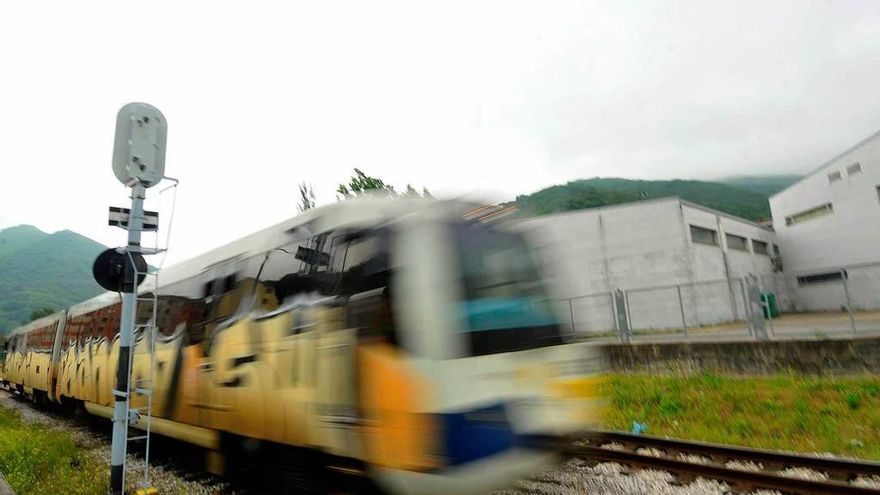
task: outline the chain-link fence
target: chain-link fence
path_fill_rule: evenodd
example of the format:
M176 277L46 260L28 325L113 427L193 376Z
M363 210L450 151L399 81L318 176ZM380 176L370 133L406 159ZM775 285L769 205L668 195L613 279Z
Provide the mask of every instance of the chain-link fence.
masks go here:
M594 336L614 336L618 334L617 321L615 314L615 305L612 292L603 292L566 299L560 307L560 313L569 317L569 325L572 333L582 333Z
M579 336L617 338L621 341L727 337L731 338L842 337L857 334L880 333L880 263L795 274L770 274L683 284L622 289L563 299L560 307L561 313L567 315L571 331Z

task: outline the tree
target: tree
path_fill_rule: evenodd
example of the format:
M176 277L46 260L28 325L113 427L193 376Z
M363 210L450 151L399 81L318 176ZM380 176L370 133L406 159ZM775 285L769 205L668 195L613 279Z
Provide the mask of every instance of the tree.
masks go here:
M404 194L404 196L409 197L420 197L418 191L409 184L406 185L406 190Z
M29 321L33 321L43 317L48 316L54 313L56 311L52 308L43 306L39 308L32 311Z
M348 184L340 184L336 192L340 195L339 199L344 199L369 193L378 193L393 196L398 196L393 186L385 184L383 180L379 178L368 176L358 168L354 168L355 175L352 176Z
M299 184L299 189L301 197L300 203L297 208L300 213L304 212L315 207L315 196L312 185L304 182Z
M412 185L407 184L405 190L402 194L397 192L392 185L386 183L380 178L368 176L358 168L354 168L355 173L351 178L348 184L340 184L336 190L338 199L341 200L365 194L380 194L395 197L401 196L406 197L416 197L433 198L429 191L423 187L421 195Z

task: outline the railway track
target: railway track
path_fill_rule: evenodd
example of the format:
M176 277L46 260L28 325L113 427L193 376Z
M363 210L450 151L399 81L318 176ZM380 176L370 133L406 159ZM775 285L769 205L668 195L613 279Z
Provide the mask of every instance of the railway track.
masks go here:
M676 440L614 432L592 432L565 450L570 456L593 462L615 462L637 469L656 469L671 472L684 482L700 477L726 482L735 490L744 493L759 489L768 489L790 494L805 495L849 494L856 495L880 495L880 487L865 486L880 480L880 463L789 454L773 451L699 442Z
M764 450L690 441L677 440L615 432L590 432L567 444L562 450L569 456L590 464L617 463L631 470L657 470L670 473L683 484L699 478L727 483L733 491L744 493L762 489L797 495L834 494L880 495L880 463L834 458L797 455ZM158 468L164 475L185 478L192 481L203 480L206 487L205 493L249 493L248 489L226 480L222 482L183 460L191 456L182 455L184 448L177 442L157 438L154 457L159 465L174 466L170 472L167 468ZM85 426L98 441L110 443L105 423L90 417L72 418L49 410L33 411L56 423L65 423L68 427ZM7 392L0 392L30 410L31 405L21 403L19 397ZM190 483L184 491L189 493L193 487ZM132 454L138 457L138 449L134 448ZM580 490L562 490L566 494ZM598 493L617 493L612 490Z

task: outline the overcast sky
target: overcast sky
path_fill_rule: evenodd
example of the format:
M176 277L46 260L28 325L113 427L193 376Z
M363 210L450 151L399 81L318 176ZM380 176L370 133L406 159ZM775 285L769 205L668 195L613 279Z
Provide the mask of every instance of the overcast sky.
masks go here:
M599 176L711 179L729 175L806 172L880 128L880 2L741 2L498 2L239 2L3 2L0 17L0 228L26 223L47 231L70 229L112 246L122 244L125 232L105 226L108 205L128 206L126 193L109 168L116 112L127 101L146 101L160 108L169 123L166 173L181 180L169 260L181 260L296 213L298 181L313 183L320 203L335 202L334 189L356 166L401 188L408 182L443 197L474 192L496 201L569 180Z

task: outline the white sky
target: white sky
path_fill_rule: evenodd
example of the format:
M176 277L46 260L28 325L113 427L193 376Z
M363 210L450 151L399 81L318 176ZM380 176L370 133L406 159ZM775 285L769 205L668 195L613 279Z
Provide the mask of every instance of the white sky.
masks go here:
M402 188L408 182L443 196L474 192L496 201L573 179L600 176L709 179L738 174L805 172L880 128L880 2L692 2L496 2L240 2L3 2L0 16L0 229L27 222L49 232L67 228L109 245L123 244L125 232L106 226L107 206L128 206L126 192L109 168L116 111L128 101L147 101L161 109L169 121L166 174L181 179L169 260L180 260L295 214L298 181L313 182L320 204L333 201L336 184L346 181L355 165Z

